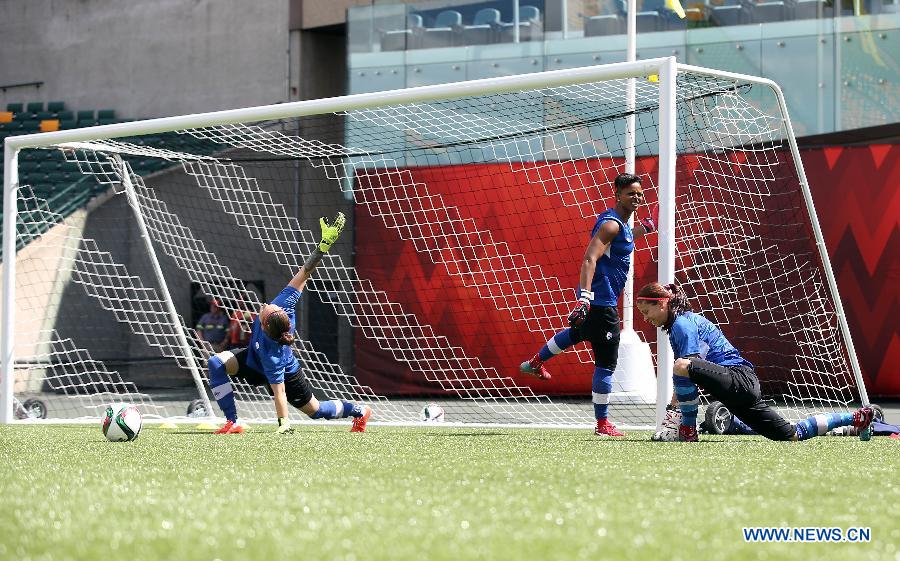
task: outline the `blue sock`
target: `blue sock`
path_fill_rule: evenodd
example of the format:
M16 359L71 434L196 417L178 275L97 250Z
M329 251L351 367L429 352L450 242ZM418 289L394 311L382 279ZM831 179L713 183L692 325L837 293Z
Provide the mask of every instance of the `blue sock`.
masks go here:
M699 397L699 393L696 385L688 377L673 375L673 383L679 408L682 414L681 426L695 426L698 411Z
M851 425L853 421L853 413L830 413L816 415L800 421L796 425L796 433L799 440L804 440L823 435L834 428Z
M608 411L609 395L612 389L612 371L608 369L599 367L595 367L592 382L592 400L594 405L595 417L599 421L608 417Z
M359 417L362 413L354 414L359 406L351 402L340 400L329 400L320 402L318 411L311 416L312 419L318 419L322 418L327 419L345 418L349 416Z
M237 421L237 415L236 406L233 394L233 389L226 371L226 367L219 357L214 355L208 359L209 380L212 392L219 406L229 421Z
M545 361L562 352L573 345L569 327L553 336L540 350L538 354L541 360Z

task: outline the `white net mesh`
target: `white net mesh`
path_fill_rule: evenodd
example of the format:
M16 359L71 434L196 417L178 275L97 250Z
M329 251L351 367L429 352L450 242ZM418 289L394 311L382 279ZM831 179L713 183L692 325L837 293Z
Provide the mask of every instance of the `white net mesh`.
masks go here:
M17 288L17 398L46 400L50 417L94 416L112 398L143 403L146 415L184 416L188 402L200 397L194 380L206 384L205 363L213 348L192 330L209 297L217 299L232 319L234 344L239 346L258 308L277 294L317 244L317 217L342 209L351 226L308 283L298 316L299 336L295 351L319 398L369 401L381 421L415 421L424 402L440 400L452 422L591 425L590 386L592 352L582 344L548 362L554 381L540 382L519 374L517 366L564 326L593 219L612 203L612 180L624 170L626 80L383 107L273 122L215 126L144 137L86 142L31 152L77 167L100 194L85 208L54 213L27 176L20 189ZM756 366L766 395L792 419L823 409L847 408L858 396L815 244L781 118L757 110L747 84L683 73L679 75L676 237L677 274L696 310L715 321ZM620 360L610 413L613 421L636 426L653 425L655 395L633 391L634 384L656 387L649 357L646 364ZM650 204L657 200L658 85L639 79L635 106L637 165ZM241 417L270 420L274 413L266 389L239 383L236 392ZM657 235L639 241L635 256L636 286L655 279ZM159 259L171 303L146 258L149 250L135 227L135 210L143 217L150 243ZM634 325L643 341L655 342L656 331L638 319ZM132 204L121 194L133 187Z

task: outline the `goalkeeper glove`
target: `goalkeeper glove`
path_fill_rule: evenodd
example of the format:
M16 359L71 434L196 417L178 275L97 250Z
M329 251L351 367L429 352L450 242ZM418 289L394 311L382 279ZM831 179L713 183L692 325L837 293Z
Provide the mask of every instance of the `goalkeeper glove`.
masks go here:
M583 324L590 309L590 304L594 297L593 292L585 289L580 289L580 297L573 310L569 315L568 318L569 325L573 328L577 328Z
M322 232L322 237L318 249L324 253L328 252L331 246L336 242L344 227L345 223L345 217L342 212L338 212L333 222L329 224L324 217L320 218L320 225Z
M659 209L659 205L654 205L651 211L649 216L645 218L641 217L638 218L639 223L643 226L646 234L650 234L657 231L658 228L656 222L658 218Z
M278 427L275 433L282 434L286 434L293 433L294 429L291 427L289 419L280 417L278 420Z

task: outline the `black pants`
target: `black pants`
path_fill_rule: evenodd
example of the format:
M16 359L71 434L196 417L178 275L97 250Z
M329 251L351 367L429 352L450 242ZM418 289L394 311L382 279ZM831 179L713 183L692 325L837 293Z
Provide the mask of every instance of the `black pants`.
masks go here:
M777 411L762 400L759 381L752 367L746 365L732 366L723 366L696 358L691 360L688 370L690 379L715 399L723 403L729 411L761 435L772 440L791 440L795 433L795 427L777 413Z
M596 366L614 371L617 365L618 351L620 336L620 323L616 307L591 306L588 314L582 325L569 331L573 343L579 343L586 340L591 344L594 354Z
M299 409L308 403L313 395L312 389L301 368L293 373L285 375L285 391L288 403ZM243 348L233 353L238 362L239 368L237 373L231 376L252 385L265 387L270 394L273 394L265 375L247 364L248 348Z

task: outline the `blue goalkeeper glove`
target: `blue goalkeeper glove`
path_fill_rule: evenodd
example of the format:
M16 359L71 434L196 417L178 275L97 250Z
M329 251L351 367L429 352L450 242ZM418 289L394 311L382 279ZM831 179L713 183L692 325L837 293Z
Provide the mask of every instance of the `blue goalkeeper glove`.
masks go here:
M594 292L584 289L580 289L580 297L573 310L568 317L568 323L573 328L577 328L583 324L590 310L590 304L594 297Z

